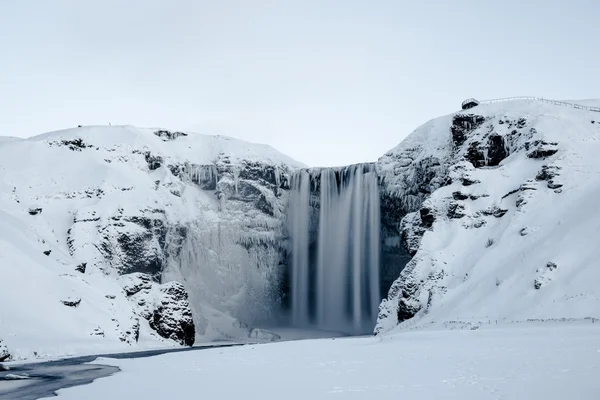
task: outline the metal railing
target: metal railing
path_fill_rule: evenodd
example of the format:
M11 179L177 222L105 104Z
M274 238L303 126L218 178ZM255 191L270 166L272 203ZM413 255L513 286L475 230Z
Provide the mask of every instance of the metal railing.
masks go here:
M493 99L480 101L480 104L485 104L517 100L523 100L538 101L550 104L568 107L585 111L600 112L600 107L594 107L581 105L562 101L547 99L541 97L523 96L516 96L512 97Z

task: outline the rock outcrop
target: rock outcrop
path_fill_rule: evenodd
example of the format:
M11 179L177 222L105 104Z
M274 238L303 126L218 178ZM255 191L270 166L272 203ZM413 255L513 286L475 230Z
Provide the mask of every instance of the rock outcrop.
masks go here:
M60 304L64 318L81 319L90 340L104 340L107 344L114 339L125 344L134 344L141 335L191 345L196 335L204 335L208 327L202 309L213 308L250 327L265 320L271 320L279 310L285 262L285 233L283 227L290 171L303 166L268 146L247 143L223 136L207 136L178 131L141 129L127 126L85 127L51 133L24 141L3 141L0 147L0 203L5 211L29 232L32 248L47 261L31 263L31 269L43 273L44 262L51 266L52 285L62 285L56 296L49 295L49 301ZM147 276L153 286L129 295L115 290L119 275L128 276ZM69 297L82 300L68 308L59 303ZM93 286L95 290L79 291L81 285ZM9 315L0 310L0 318ZM224 333L228 327L217 327Z
M478 106L471 115L461 113L433 120L421 127L378 161L382 194L382 231L389 237L399 234L403 249L413 258L405 265L381 305L375 333L382 333L405 321L411 326L422 321L434 322L444 318L525 318L542 315L564 317L599 311L598 302L588 302L582 309L567 303L560 291L531 291L549 285L565 285L563 291L590 293L587 283L577 274L577 290L571 281L559 281L560 277L577 272L558 270L553 264L540 269L538 258L556 255L564 238L553 226L575 211L570 206L557 204L557 193L573 189L573 181L583 178L584 171L594 170L593 149L580 146L578 141L589 143L593 132L579 121L586 113L533 102L516 102L507 104ZM573 169L566 154L577 153L574 157L587 166ZM590 280L594 274L586 261L577 266ZM562 141L564 131L573 132L573 126L582 127L566 143ZM542 296L517 306L514 299ZM544 308L549 303L564 304L559 311L555 306ZM585 203L585 196L577 200ZM569 175L569 186L564 175Z
M123 285L123 290L130 301L135 304L137 313L148 321L151 328L157 332L161 337L173 340L183 345L192 346L195 340L195 328L187 292L182 284L174 281L161 284L153 280L152 276L140 272L121 276L121 281Z

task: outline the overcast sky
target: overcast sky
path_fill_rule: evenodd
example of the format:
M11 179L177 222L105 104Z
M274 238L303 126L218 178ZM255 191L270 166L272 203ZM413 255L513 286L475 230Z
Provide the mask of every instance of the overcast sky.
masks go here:
M223 134L255 142L266 143L311 166L339 165L375 160L427 119L455 111L465 97L485 99L529 94L559 99L600 98L600 0L431 0L427 1L229 0L210 1L192 0L0 0L0 135L28 136L82 124L131 124L139 126L184 129L211 134Z

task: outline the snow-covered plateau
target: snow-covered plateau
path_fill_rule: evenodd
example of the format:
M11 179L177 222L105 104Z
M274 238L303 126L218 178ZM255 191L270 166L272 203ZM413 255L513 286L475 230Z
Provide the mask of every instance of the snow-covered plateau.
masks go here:
M0 137L0 348L0 361L126 351L142 348L187 345L208 340L273 341L280 335L259 327L277 325L290 313L309 325L315 320L330 330L336 313L351 309L339 324L374 325L377 308L372 296L383 297L374 332L383 339L400 331L451 325L467 329L532 320L561 319L591 321L600 316L600 271L597 267L600 215L594 205L600 186L600 113L529 100L485 104L432 120L416 130L375 163L331 169L310 169L269 147L225 137L127 126L80 127L24 139ZM344 280L322 273L333 262ZM372 350L377 338L359 345ZM301 285L299 281L297 262L304 266ZM362 296L354 302L344 298L353 293ZM250 349L229 349L227 355ZM368 189L369 201L359 198ZM289 347L302 352L301 343Z

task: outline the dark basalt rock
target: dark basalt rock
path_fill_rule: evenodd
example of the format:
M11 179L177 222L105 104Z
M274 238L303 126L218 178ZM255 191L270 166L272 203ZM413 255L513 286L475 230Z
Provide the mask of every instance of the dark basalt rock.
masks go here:
M86 272L87 263L84 262L78 265L77 265L75 269L77 272L84 273Z
M470 198L471 196L467 194L463 193L459 191L456 191L452 193L452 195L454 200L465 200ZM476 198L477 197L473 196L474 197Z
M164 141L174 140L182 136L187 136L187 134L183 132L177 131L162 130L158 130L154 132L155 135L159 137Z
M28 212L30 215L34 215L41 214L42 212L42 208L30 208L28 211Z
M435 215L433 214L431 209L426 207L424 207L419 210L421 221L421 225L426 228L431 228L433 224L435 221Z
M86 143L80 138L75 138L77 139L69 140L63 140L51 142L49 142L50 147L51 146L65 146L69 148L70 150L75 151L81 151L86 148L90 148L95 146Z
M156 209L140 210L140 215L126 216L121 209L117 215L110 218L108 225L97 227L103 239L98 248L106 259L122 274L141 272L157 276L161 273L164 262L164 250L166 246L166 236L168 230L164 222L164 210ZM143 229L130 227L132 223Z
M517 189L515 189L510 191L504 195L503 194L502 199L506 198L507 197L520 191L521 189L519 188Z
M156 309L149 320L150 327L163 337L174 340L183 345L192 346L195 340L195 328L188 300L188 296L183 285L177 282L169 282L159 289L165 294L165 298L161 300L161 305Z
M183 180L187 179L196 184L203 190L216 190L218 181L221 174L216 165L212 164L203 165L195 164L169 164L167 167L173 175Z
M156 253L151 254L147 254L148 242L153 239L154 233L150 228L146 231L133 234L129 232L124 232L117 235L117 242L125 257L125 261L121 267L122 273L141 272L157 275L162 271L163 263L161 255ZM162 225L162 221L156 220L160 222L159 234L164 242L166 231Z
M458 114L453 117L451 128L452 138L455 147L460 147L466 140L469 134L481 126L485 121L485 117L479 115L471 114Z
M471 143L464 158L477 168L487 166L496 166L509 155L505 144L504 137L498 134L491 134L488 138L487 144L483 145L476 141Z
M504 139L501 135L496 134L489 136L488 143L488 149L487 166L495 166L499 165L501 161L505 159L508 155L504 141Z
M262 212L270 216L274 216L274 211L273 206L266 198L262 193L259 198L254 203L257 209L258 209Z
M409 319L413 318L420 309L420 307L416 307L410 300L416 292L418 288L416 284L410 282L402 287L402 294L399 300L398 304L397 315L399 323Z
M133 338L134 342L139 342L140 328L139 320L140 319L136 318L131 322L133 322L130 328L131 329L126 330L124 335L119 338L122 342L131 342L130 338Z
M66 306L73 307L77 307L81 302L81 298L75 298L71 299L61 300L61 303L65 305Z
M520 191L537 190L537 186L535 182L532 180L528 180L521 184L521 186L519 188Z
M547 187L551 189L558 189L562 187L563 185L559 183L553 182L555 181L551 180L547 182Z
M273 166L264 164L258 162L254 162L244 161L241 166L239 174L239 178L248 180L259 181L272 185L277 185L278 181L280 181L279 171Z
M176 165L171 164L169 165L167 165L167 167L173 175L177 177L181 177L182 170L182 166L175 164Z
M447 214L448 218L454 219L458 219L462 218L466 215L464 205L456 202L453 202L449 205Z
M562 168L558 166L548 165L542 165L542 170L538 172L536 176L536 180L541 181L548 181L555 177L559 175L559 170Z
M485 210L481 210L481 214L488 216L495 216L493 217L499 218L505 215L508 211L507 209L502 209L497 206L495 206Z
M261 191L252 184L242 180L240 180L237 185L237 190L234 195L229 197L238 200L247 201L251 202L256 200L263 196Z
M47 256L49 256L51 254L51 250L45 250L47 251L43 251L43 254Z
M145 159L148 165L149 170L153 171L159 168L160 168L163 163L163 158L159 156L155 156L150 153L151 152L146 152L145 155Z
M556 146L559 144L556 142L548 142L540 140L537 140L533 142L527 142L525 145L526 150L528 151L527 156L529 158L537 159L544 158L551 156L558 152L558 148Z
M463 176L462 178L461 176L461 182L463 186L470 186L474 184L480 183L480 181L471 178L467 176Z
M138 293L144 289L150 290L155 282L153 278L150 275L142 273L134 273L129 275L133 278L129 280L124 284L123 289L127 296L131 296Z
M475 195L471 194L473 195L469 195L469 198L472 200L477 200L478 198L485 197L489 197L489 195L487 194Z
M382 218L381 222L382 226L382 229L387 229L391 232L397 230L400 225L402 219L406 214L403 210L401 200L399 196L395 196L386 191L380 191L380 207Z

